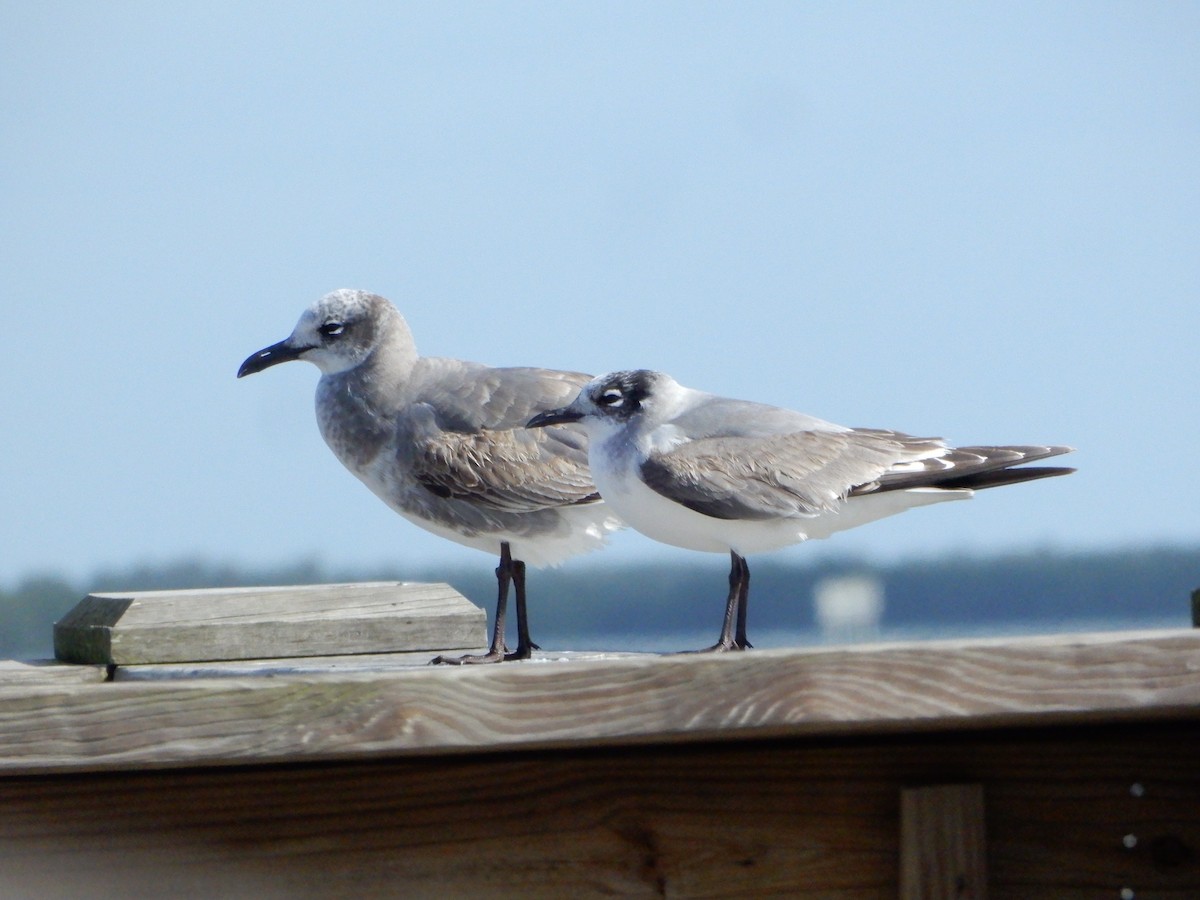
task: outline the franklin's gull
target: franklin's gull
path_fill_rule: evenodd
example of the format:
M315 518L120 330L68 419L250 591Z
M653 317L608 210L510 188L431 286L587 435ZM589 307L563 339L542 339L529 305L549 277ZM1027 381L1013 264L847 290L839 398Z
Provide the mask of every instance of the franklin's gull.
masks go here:
M730 553L730 587L720 639L710 650L747 649L746 616L749 575L745 554L778 549L811 538L819 538L918 506L971 497L974 490L1069 473L1074 469L1053 467L1011 468L1020 464L1069 452L1066 446L994 446L948 447L941 439L915 437L893 430L849 428L786 409L713 395L682 386L664 373L638 369L611 373L591 380L568 406L538 414L527 423L531 428L580 422L588 431L591 474L603 498L628 525L661 542L698 551Z

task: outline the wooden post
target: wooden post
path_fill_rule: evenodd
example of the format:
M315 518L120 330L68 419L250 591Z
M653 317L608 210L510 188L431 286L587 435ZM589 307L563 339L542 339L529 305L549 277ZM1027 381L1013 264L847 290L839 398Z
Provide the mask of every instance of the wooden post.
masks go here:
M900 900L987 900L983 786L978 784L937 786L903 790L901 794L901 855Z

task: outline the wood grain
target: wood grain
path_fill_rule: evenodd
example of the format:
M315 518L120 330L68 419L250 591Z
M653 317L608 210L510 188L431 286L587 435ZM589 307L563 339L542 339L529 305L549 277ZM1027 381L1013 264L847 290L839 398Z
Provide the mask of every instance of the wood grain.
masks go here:
M346 763L0 778L0 883L5 897L261 898L509 896L534 897L809 897L881 900L898 894L901 791L947 778L986 786L991 900L1087 900L1118 897L1127 886L1140 898L1191 900L1200 895L1200 768L1196 764L1200 722L1106 725L915 734L788 738L730 743L539 751ZM1140 838L1132 850L1122 840L1131 832Z
M981 784L965 785L938 785L903 789L901 794L900 877L900 900L987 900L987 888L984 790Z
M0 687L25 685L32 687L50 685L57 683L80 684L98 684L105 681L107 677L106 667L102 665L69 665L50 660L25 661L9 660L0 660Z
M435 651L476 647L486 641L486 614L446 584L383 582L260 588L227 588L89 595L54 626L55 657L69 662L129 665L204 660L235 660L423 650Z
M1195 716L1200 708L1200 633L1180 631L678 656L556 660L542 655L527 663L455 668L412 666L366 671L70 685L0 686L0 772L278 762L532 748L737 739L771 736L908 731Z

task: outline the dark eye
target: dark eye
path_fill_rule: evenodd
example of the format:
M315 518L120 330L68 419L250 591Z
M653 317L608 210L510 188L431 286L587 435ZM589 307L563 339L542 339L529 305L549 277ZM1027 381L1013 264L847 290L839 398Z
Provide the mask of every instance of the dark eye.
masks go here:
M340 335L344 332L345 328L344 324L340 322L329 322L320 326L318 330L323 335L330 337L335 337Z
M610 388L602 393L597 400L598 405L607 407L620 406L623 401L623 397L622 392L614 388Z

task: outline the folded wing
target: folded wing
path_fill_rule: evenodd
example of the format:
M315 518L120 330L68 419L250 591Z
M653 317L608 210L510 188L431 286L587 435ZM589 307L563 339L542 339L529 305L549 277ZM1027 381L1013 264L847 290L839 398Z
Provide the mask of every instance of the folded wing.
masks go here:
M977 489L1067 473L1071 468L1010 468L1026 462L1068 452L1068 447L1036 446L947 448L940 439L915 437L894 431L853 428L845 431L805 431L765 437L727 436L690 441L669 451L650 454L640 470L644 482L658 493L697 512L716 518L756 520L784 517L809 517L834 510L847 498L882 491L921 488L946 489Z

